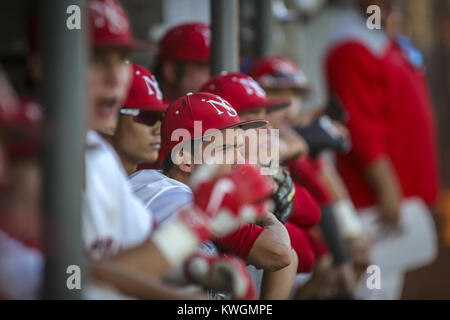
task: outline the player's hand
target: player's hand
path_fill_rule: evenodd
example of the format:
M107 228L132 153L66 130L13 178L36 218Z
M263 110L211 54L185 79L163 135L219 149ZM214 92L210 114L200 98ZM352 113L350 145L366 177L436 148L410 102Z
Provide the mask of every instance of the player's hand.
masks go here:
M371 263L371 251L372 243L369 237L365 234L360 234L359 236L353 237L348 240L350 252L352 257L354 267L358 277L363 274Z
M356 280L356 276L351 263L344 263L334 268L334 273L336 289L338 293L345 294L352 294L355 286Z
M293 198L295 194L295 189L294 184L290 175L288 171L284 168L280 168L278 172L272 176L272 177L276 184L274 193L272 197L275 206L273 212L277 219L284 224L289 218L292 212L293 204Z
M323 299L325 299L331 295L334 286L333 261L331 254L327 253L319 258L316 262L311 276L305 284L305 285L299 287L296 292L295 297L296 300Z
M228 292L233 296L233 299L242 300L256 300L256 292L251 278L247 271L245 263L239 258L231 256L214 256L198 253L187 259L184 265L184 270L186 277L195 283L209 289Z

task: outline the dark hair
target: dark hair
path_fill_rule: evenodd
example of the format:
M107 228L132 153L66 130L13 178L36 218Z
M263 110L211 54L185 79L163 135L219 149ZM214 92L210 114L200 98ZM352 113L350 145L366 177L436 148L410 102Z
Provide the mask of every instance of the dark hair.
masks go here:
M171 153L170 153L166 155L162 163L160 169L162 170L163 174L167 175L170 170L174 167L174 164L171 158Z

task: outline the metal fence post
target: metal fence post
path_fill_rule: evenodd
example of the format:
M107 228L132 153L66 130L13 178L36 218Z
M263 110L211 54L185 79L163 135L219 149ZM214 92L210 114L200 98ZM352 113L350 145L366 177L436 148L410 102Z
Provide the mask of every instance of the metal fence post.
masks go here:
M223 71L238 71L239 67L239 50L238 27L239 23L238 18L238 5L237 0L211 0L211 27L212 31L211 50L211 73L213 77Z
M272 52L272 17L271 0L256 0L257 7L256 36L256 51L257 55L261 57L270 55Z
M67 268L72 265L79 266L83 271L83 256L81 234L81 198L84 175L83 166L85 88L86 53L84 15L84 0L42 0L39 4L39 32L42 63L41 93L45 117L46 138L44 142L43 161L43 171L44 187L43 204L45 237L44 241L46 260L43 299L81 299L81 290L75 289L69 290L67 286L68 277ZM67 19L77 11L67 10L73 5L81 9L81 29L68 30Z

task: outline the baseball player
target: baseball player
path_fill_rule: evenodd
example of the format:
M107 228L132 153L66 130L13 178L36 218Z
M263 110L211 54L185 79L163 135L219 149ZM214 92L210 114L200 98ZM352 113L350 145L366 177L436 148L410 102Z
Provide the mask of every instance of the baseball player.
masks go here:
M40 202L39 204L41 183L38 156L38 150L41 115L40 107L35 103L25 100L18 100L13 92L1 70L0 71L0 116L1 138L0 144L2 163L0 186L1 194L0 205L0 299L38 299L41 288L44 262L41 245Z
M160 129L162 116L168 105L162 102L163 97L156 79L146 68L136 65L132 65L132 83L126 99L120 111L119 123L112 139L112 143L128 175L130 175L136 171L138 164L142 163L155 162L157 159L161 144Z
M237 113L230 104L218 96L200 93L185 96L169 107L163 120L162 130L162 139L163 151L166 156L162 166L162 172L151 170L141 170L130 176L130 180L134 190L147 207L155 213L157 223L164 224L174 218L175 209L191 202L192 197L190 189L186 184L190 176L197 166L188 159L186 154L175 153L175 158L179 156L183 160L178 164L172 160L173 151L178 141L172 142L169 137L178 129L187 129L193 137L195 135L194 126L195 121L201 121L201 127L198 135L211 129L220 129L241 126ZM260 266L275 268L285 267L290 261L286 263L279 249L270 255L270 243L279 238L283 228L281 224L271 219L265 222L272 225L264 229L254 225L248 225L249 232L253 229L259 231L247 242L242 242L240 251L234 253L248 262L256 262ZM222 153L213 155L220 159L228 154L234 157L241 157L240 152L235 146L220 145L215 147ZM198 153L212 147L216 140L214 139L210 144L198 142ZM261 120L256 120L245 123L245 127L266 124ZM260 254L265 245L267 254ZM189 105L186 101L192 102Z
M438 175L436 155L434 122L430 100L421 69L414 66L399 44L383 31L393 3L384 1L362 1L354 1L353 5L343 8L329 36L325 54L324 68L331 93L340 99L343 111L348 115L346 123L354 146L349 154L337 156L337 167L348 189L350 195L364 222L376 239L373 251L373 260L383 271L382 289L374 292L366 292L365 297L372 295L384 299L396 299L400 297L405 269L419 267L433 260L436 254L436 243L434 226L428 208L435 202L438 192ZM382 30L368 30L364 14L369 4L377 4L381 9ZM380 224L374 221L375 216Z
M112 139L113 145L128 175L135 172L138 164L144 162L152 162L156 160L161 143L160 130L162 115L167 106L162 100L162 95L159 89L158 83L152 74L142 66L133 65L133 80L127 97L120 111L119 123ZM223 280L219 281L220 278L237 279L245 284L247 278L245 270L245 265L233 257L216 257L197 254L188 260L183 270L179 270L170 277L171 282L185 283L194 281L205 287L213 287L220 289L218 283L222 283L222 289L226 289L229 285ZM183 200L176 195L172 194L172 199L168 198L166 204L158 208L153 207L153 210L149 210L150 217L154 219L154 213L165 214L171 210L175 213L182 205L173 206L177 203L174 199ZM188 266L198 264L200 260L210 266L211 272L203 275L193 273L196 269ZM164 183L156 183L152 180L148 180L159 194L165 194ZM213 272L218 264L229 272ZM208 245L206 251L214 253L214 248ZM189 203L192 203L192 193L189 191ZM251 296L244 296L239 298L248 298Z
M210 41L211 33L209 25L198 22L191 22L178 25L173 27L167 31L160 41L159 45L159 49L153 71L160 84L165 100L171 102L184 95L189 92L196 92L210 77L210 69L209 65L210 53Z

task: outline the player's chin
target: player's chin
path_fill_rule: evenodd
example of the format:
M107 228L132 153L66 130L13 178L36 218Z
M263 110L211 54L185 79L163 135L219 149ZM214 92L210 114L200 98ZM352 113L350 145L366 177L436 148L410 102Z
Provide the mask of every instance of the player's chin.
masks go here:
M151 149L147 152L146 153L145 158L146 162L152 163L158 160L159 150L161 148L149 148Z
M117 115L112 115L108 117L94 115L93 124L93 129L104 134L113 136L116 129L118 120L118 115L116 114Z

